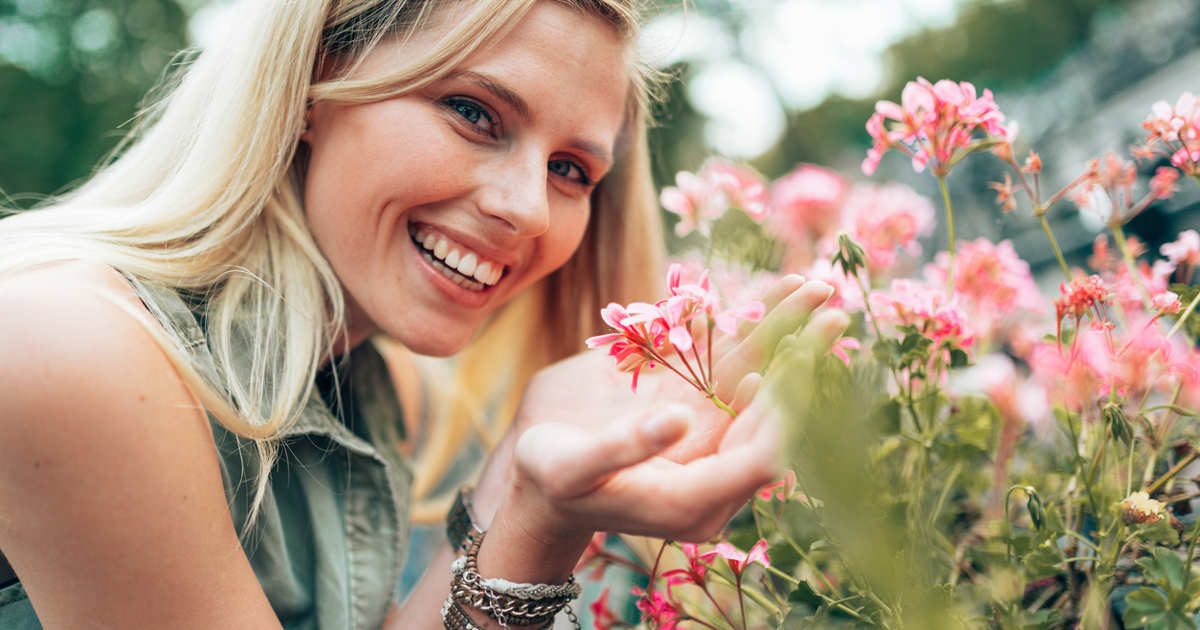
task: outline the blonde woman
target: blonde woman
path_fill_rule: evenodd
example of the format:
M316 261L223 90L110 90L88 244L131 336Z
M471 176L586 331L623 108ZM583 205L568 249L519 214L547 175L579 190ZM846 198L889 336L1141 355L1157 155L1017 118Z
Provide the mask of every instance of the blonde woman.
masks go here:
M420 2L397 0L252 0L235 9L224 38L190 62L110 162L74 192L0 222L0 628L465 628L546 624L574 595L568 575L594 530L697 540L711 536L773 470L773 407L756 385L775 340L802 327L818 346L837 336L845 317L833 312L809 316L829 294L828 286L788 277L767 298L769 315L717 361L722 396L744 412L731 424L671 380L648 374L635 397L604 356L589 353L549 365L577 351L604 301L653 297L661 253L643 128L644 83L632 55L636 11L627 0ZM410 466L386 437L400 432L400 410L369 337L378 333L415 353L443 356L463 352L479 395L519 398L516 420L480 475L463 553L444 544L403 606L392 600L409 526ZM514 611L518 591L532 603Z

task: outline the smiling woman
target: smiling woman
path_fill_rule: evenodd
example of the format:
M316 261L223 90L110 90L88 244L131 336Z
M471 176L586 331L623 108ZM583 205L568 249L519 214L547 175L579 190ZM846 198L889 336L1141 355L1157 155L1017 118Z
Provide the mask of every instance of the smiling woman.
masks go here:
M731 420L695 392L646 373L636 397L600 354L573 355L599 326L600 305L652 297L660 273L660 228L648 175L643 79L631 54L637 11L629 0L414 2L401 0L245 1L225 38L185 68L111 161L80 187L42 207L0 221L0 523L0 558L8 558L16 580L0 581L0 627L135 627L460 628L547 625L578 593L569 573L596 529L697 541L716 533L740 504L773 475L775 407L756 388L769 353L760 351L798 328L828 295L828 286L788 278L777 288L768 317L715 363L739 416ZM457 398L518 401L513 426L482 467L471 510L454 510L451 529L471 535L434 551L428 572L402 606L392 600L408 538L412 467L390 438L438 413L412 406L407 424L371 337L386 336L413 354L460 355ZM824 317L815 336L832 340L845 320Z

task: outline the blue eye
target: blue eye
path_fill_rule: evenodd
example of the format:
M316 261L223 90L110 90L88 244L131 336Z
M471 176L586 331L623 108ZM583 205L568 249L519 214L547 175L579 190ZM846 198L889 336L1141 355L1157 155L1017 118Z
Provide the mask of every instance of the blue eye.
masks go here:
M446 105L460 117L472 126L477 131L483 134L494 137L496 133L496 122L492 114L481 105L470 99L459 97L452 97L445 100Z
M556 159L548 161L548 168L550 172L554 174L585 186L593 184L583 168L573 161L561 159Z

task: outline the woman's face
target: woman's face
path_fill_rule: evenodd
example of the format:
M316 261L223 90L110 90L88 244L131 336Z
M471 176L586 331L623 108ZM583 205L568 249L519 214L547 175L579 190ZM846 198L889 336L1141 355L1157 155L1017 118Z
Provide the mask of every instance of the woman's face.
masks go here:
M501 39L476 51L447 77L419 91L383 101L359 105L315 104L303 139L311 148L304 195L309 225L317 243L343 284L352 344L379 329L420 354L447 355L462 349L489 315L514 296L565 263L579 245L589 219L591 190L611 167L615 141L622 123L629 80L625 43L605 21L544 0ZM370 77L423 55L442 32L435 25L407 42L380 45L352 76Z

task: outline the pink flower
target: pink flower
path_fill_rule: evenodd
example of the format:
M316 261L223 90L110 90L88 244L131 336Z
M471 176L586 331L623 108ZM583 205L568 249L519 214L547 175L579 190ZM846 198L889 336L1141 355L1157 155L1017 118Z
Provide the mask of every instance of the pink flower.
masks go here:
M757 498L764 501L769 501L775 498L781 501L786 501L796 494L797 478L795 472L789 469L784 474L783 478L760 488L756 493Z
M931 162L935 175L944 176L948 171L951 163L962 151L967 150L979 130L987 136L1010 140L1013 134L1004 124L1004 115L998 110L990 90L984 89L982 96L977 95L975 87L971 83L942 80L933 85L921 76L916 81L908 83L903 90L900 104L884 101L877 102L875 112L868 121L866 127L874 142L861 168L866 175L873 174L886 150L895 148L910 156L915 170L921 172Z
M647 592L637 587L631 589L632 594L639 598L636 604L638 609L642 612L644 620L651 621L658 630L677 630L680 619L679 611L673 603L659 591L653 591Z
M739 208L755 221L761 221L766 216L768 204L768 190L766 180L750 167L736 164L719 158L709 158L702 167L701 175L725 194L731 205Z
M1150 116L1144 121L1143 126L1148 133L1146 140L1146 151L1153 151L1170 157L1172 164L1191 177L1200 174L1200 103L1192 93L1184 92L1173 107L1164 101L1157 102L1152 106Z
M867 255L868 268L875 270L890 267L896 263L896 250L902 249L914 257L922 252L918 239L931 233L934 227L934 208L930 201L912 189L902 184L888 184L881 186L856 186L849 195L843 210L843 229L855 241L862 246ZM823 248L833 247L833 240L828 239Z
M848 277L840 267L834 267L829 260L824 258L817 260L807 269L800 274L810 280L820 280L834 287L834 292L827 303L827 306L844 310L848 312L862 311L864 306L861 290L852 277Z
M688 563L688 567L667 571L661 575L667 580L669 593L673 586L684 584L694 584L702 587L706 581L705 577L713 558L706 554L700 554L698 545L691 543L682 543L680 547Z
M1177 183L1180 177L1180 171L1169 167L1159 167L1150 181L1149 184L1152 195L1157 199L1168 199L1178 191Z
M972 241L959 243L955 264L955 275L953 289L978 331L988 337L1004 319L1020 311L1036 313L1042 310L1043 300L1026 262L1018 256L1010 241L995 243L982 238ZM925 267L925 277L932 286L945 285L949 258L947 253L940 252L934 262Z
M585 342L588 348L609 346L609 353L623 369L633 371L632 387L635 392L640 372L645 367L654 367L657 360L656 354L663 349L667 330L664 324L656 320L645 323L629 322L633 315L624 307L615 303L611 303L601 311L601 316L605 323L619 332L590 337ZM634 310L634 315L654 307L641 303L634 303L628 306Z
M1108 380L1112 369L1112 361L1108 341L1102 332L1089 327L1076 332L1076 343L1070 346L1059 347L1055 342L1041 342L1032 349L1028 358L1033 377L1047 388L1047 394L1050 400L1064 405L1068 409L1075 411L1094 408L1094 403L1099 397L1107 395Z
M788 174L775 181L771 189L770 227L775 235L784 241L793 244L806 240L817 240L824 236L840 222L840 207L849 189L847 181L836 172L826 168L809 164L800 164Z
M908 279L895 279L887 291L876 291L871 294L870 299L880 321L898 326L911 325L938 344L948 342L964 348L970 347L974 341L974 332L967 322L967 318L955 301L946 301L945 290Z
M1095 275L1086 277L1080 276L1068 283L1060 283L1060 297L1054 301L1059 329L1064 318L1070 316L1078 322L1086 314L1090 312L1099 321L1102 317L1100 309L1109 303L1110 292L1100 277Z
M1181 304L1180 297L1176 293L1168 291L1164 291L1153 296L1152 301L1154 307L1162 314L1178 314L1181 309Z
M599 596L589 607L593 615L593 630L611 630L618 625L622 623L622 620L610 610L608 604L609 588L606 587Z
M860 342L856 339L852 337L842 337L835 341L831 348L831 353L843 362L848 367L850 363L850 358L846 351L851 350L859 350L861 346Z
M678 215L680 219L675 228L677 235L682 237L695 230L707 236L712 221L720 217L731 207L738 207L756 221L761 221L766 214L768 193L765 180L750 168L716 158L709 158L696 174L683 171L676 174L676 186L664 188L660 195L660 204L669 212Z
M1193 270L1200 266L1200 234L1195 230L1185 230L1179 234L1179 238L1175 241L1163 245L1160 249L1161 254L1167 258L1181 276L1182 283L1190 283Z
M708 223L725 212L727 208L727 202L721 191L703 178L688 172L682 171L676 174L676 187L665 187L660 194L660 203L664 209L681 217L675 228L676 234L682 237L697 229L707 235Z
M718 543L714 549L702 555L703 558L723 557L729 565L735 576L740 576L746 567L756 562L766 567L771 566L767 553L767 542L761 539L755 543L749 552L742 552L731 544L726 542Z

